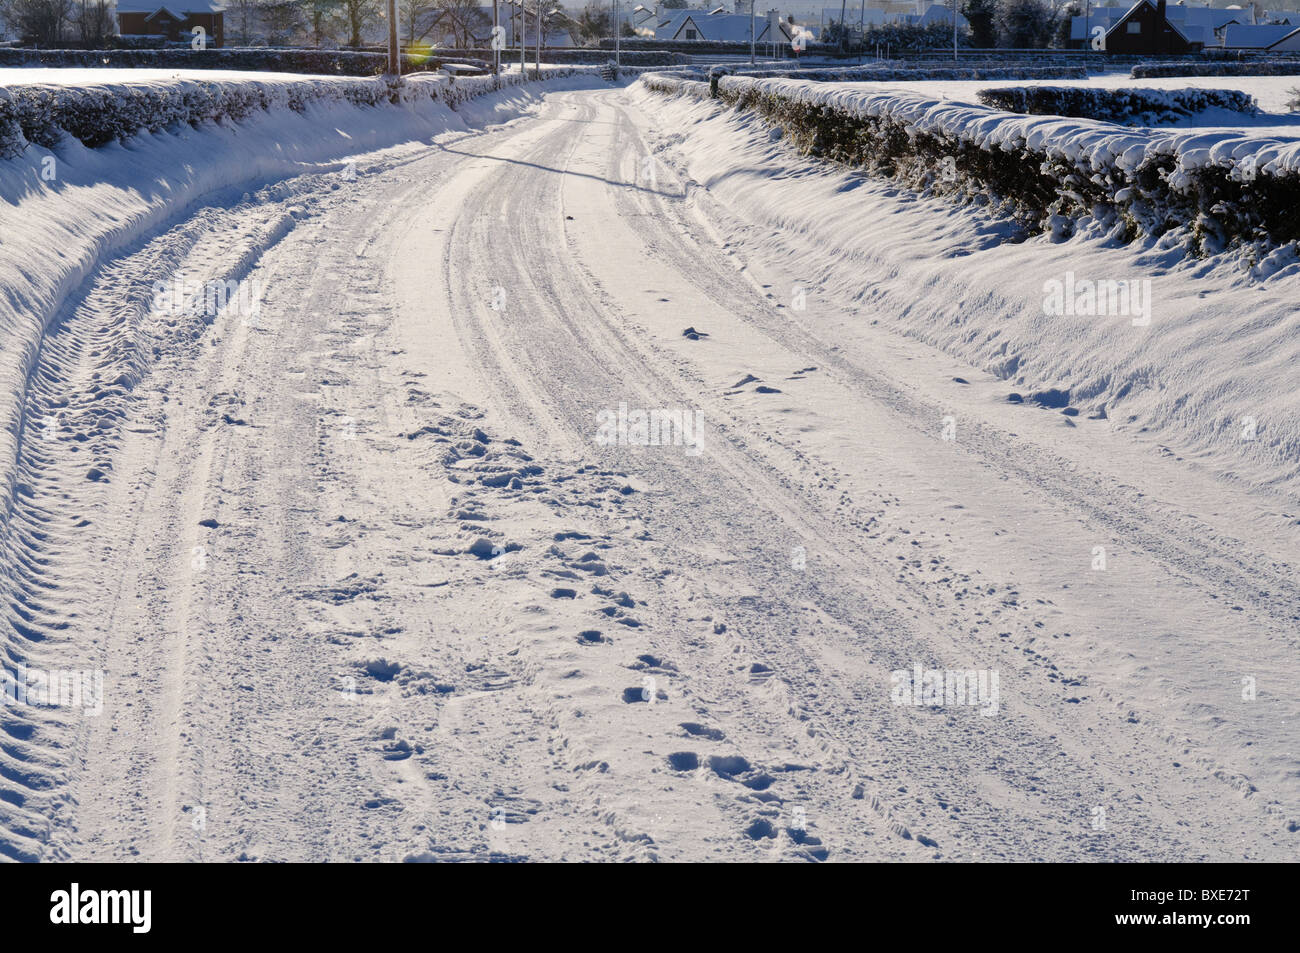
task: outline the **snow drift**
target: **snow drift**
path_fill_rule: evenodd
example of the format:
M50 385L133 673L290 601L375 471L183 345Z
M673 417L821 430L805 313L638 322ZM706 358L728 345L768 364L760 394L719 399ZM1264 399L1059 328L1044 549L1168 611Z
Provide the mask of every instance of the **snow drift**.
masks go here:
M1300 262L1293 245L1274 248L1256 258L1242 250L1199 258L1187 255L1181 234L1139 235L1122 245L1100 227L1028 238L987 201L954 204L941 194L899 193L894 180L799 157L810 152L800 129L782 136L756 110L730 109L706 98L642 96L662 126L682 131L663 144L663 155L714 200L708 208L745 224L735 234L719 222L718 232L762 253L816 296L826 311L886 325L989 372L1026 401L1094 417L1175 448L1242 483L1294 491L1300 483L1300 399L1294 369L1300 360L1300 323L1293 303ZM1034 119L924 99L900 91L818 90L780 83L782 91L889 118L888 139L868 139L902 168L912 139L946 129L970 151L977 148L1051 151L1056 170L1137 165L1149 151L1161 147L1191 167L1241 160L1248 153L1287 169L1295 151L1258 140L1153 132L1056 119ZM680 84L650 76L638 86L680 91ZM926 171L924 181L939 183L942 165ZM1018 184L1010 173L998 183L1009 190ZM828 124L844 114L829 111Z
M1258 136L1236 131L1169 131L1129 128L1106 122L1011 114L981 106L938 100L907 90L722 76L715 84L717 99L741 111L751 110L778 127L805 154L868 169L917 189L994 203L1029 229L1065 238L1080 227L1101 228L1117 241L1176 233L1191 255L1212 254L1233 246L1248 245L1259 260L1300 237L1300 140ZM661 93L707 98L711 85L662 75L642 77L647 88Z
M284 76L228 79L96 82L77 86L35 83L0 89L0 159L20 154L30 141L48 147L56 146L65 133L92 147L123 139L143 130L156 133L179 124L239 122L260 111L291 110L300 114L313 103L376 107L432 101L454 108L469 99L500 88L530 81L518 72L456 80L448 76L413 75L398 81L382 78L339 78ZM543 67L541 79L555 79L593 70L589 67Z

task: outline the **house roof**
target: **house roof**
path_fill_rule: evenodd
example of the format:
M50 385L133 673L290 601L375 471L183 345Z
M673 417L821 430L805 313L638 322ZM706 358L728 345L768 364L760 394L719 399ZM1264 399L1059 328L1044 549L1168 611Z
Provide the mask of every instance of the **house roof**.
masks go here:
M1151 0L1139 0L1117 20L1113 21L1107 32L1107 37L1132 18L1144 5L1157 9L1158 4ZM1170 8L1166 7L1166 23L1173 32L1188 42L1200 42L1200 40L1191 38L1184 24L1167 15Z
M667 25L662 25L656 33L658 39L685 39L686 28L695 29L700 40L715 41L749 41L751 19L749 15L723 14L708 15L707 11L674 11L684 15L672 17ZM767 16L758 16L754 22L755 38L756 42L767 42L769 23ZM789 39L788 27L784 21L780 25L783 42Z
M177 16L193 13L216 13L225 11L225 3L217 0L159 0L118 0L115 4L117 13L138 13L153 14L165 9Z
M1294 32L1295 28L1288 25L1259 25L1234 23L1227 26L1224 33L1224 49L1265 49L1275 44Z
M1093 7L1088 15L1083 15L1072 17L1070 40L1081 40L1090 39L1092 32L1098 25L1108 31L1113 24L1127 12L1127 8L1115 7Z
M1300 51L1300 28L1296 28L1285 36L1268 47L1269 50L1286 51L1290 52L1295 51Z

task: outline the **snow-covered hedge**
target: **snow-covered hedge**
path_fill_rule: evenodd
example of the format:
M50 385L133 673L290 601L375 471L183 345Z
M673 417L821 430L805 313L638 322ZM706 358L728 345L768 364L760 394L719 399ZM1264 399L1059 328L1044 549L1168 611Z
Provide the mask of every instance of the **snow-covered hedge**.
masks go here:
M1136 79L1162 78L1192 76L1283 76L1300 75L1300 59L1283 60L1231 61L1192 61L1145 63L1138 63L1131 70L1131 78Z
M682 53L659 50L628 49L625 37L619 55L622 66L668 66L690 64L691 57ZM612 42L607 49L593 48L563 49L542 49L544 64L576 64L599 65L614 58L614 50ZM490 62L493 52L489 49L470 48L456 51L458 54ZM516 47L503 51L503 62L517 64L519 60L519 51ZM532 63L536 52L531 46L528 51L528 63Z
M216 48L200 51L181 49L51 50L19 48L0 48L0 67L53 67L199 69L304 73L317 75L372 76L382 74L388 65L385 53L330 50L251 48ZM403 55L403 72L433 71L448 63L486 67L484 61L460 56L425 56Z
M1279 245L1300 240L1300 141L1259 137L1242 132L1133 129L1096 121L1010 114L981 106L934 99L907 90L875 90L795 81L721 77L716 98L738 110L752 110L781 128L790 142L806 154L862 167L922 191L994 203L1031 229L1065 237L1086 221L1122 240L1180 229L1189 251L1203 255L1248 241ZM710 84L659 74L640 79L649 89L668 94L708 98Z
M847 68L803 69L759 69L737 68L736 74L754 78L788 78L812 80L822 82L849 82L872 81L890 82L911 81L986 80L1025 79L1086 79L1088 74L1081 66L1000 66L981 67L932 67L928 68L867 66Z
M981 90L977 97L985 105L1015 113L1087 118L1125 124L1149 126L1174 123L1191 115L1215 108L1252 115L1260 111L1254 97L1237 90L1188 88L1173 90L1145 88L1110 89L1087 87L1032 86L1028 87L1009 87Z
M154 132L183 123L195 126L205 122L237 122L256 112L284 107L301 113L314 103L346 103L363 107L433 99L454 108L468 99L504 86L516 85L538 77L531 67L523 77L517 72L454 79L426 74L410 76L398 83L382 78L321 78L274 81L237 79L189 80L108 84L82 87L41 85L0 87L0 159L19 155L31 142L51 149L67 133L90 148L126 138L143 130ZM598 71L594 66L542 66L540 79L545 80Z

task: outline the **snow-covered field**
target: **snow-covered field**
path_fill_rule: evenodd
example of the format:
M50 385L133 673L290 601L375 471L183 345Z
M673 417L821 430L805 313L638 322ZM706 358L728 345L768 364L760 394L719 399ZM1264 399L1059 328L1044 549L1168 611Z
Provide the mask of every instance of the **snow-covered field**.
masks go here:
M994 80L966 81L920 81L890 85L926 96L976 104L979 90L999 86L1076 86L1112 89L1141 88L1176 90L1191 87L1211 89L1239 90L1254 96L1264 115L1246 118L1238 114L1218 111L1198 117L1194 121L1197 126L1219 126L1249 128L1263 132L1273 130L1294 135L1300 131L1300 114L1290 114L1287 105L1300 85L1300 77L1288 76L1199 77L1131 79L1127 70L1095 75L1086 80L1019 80L1012 83ZM878 84L851 84L861 88L878 88Z
M7 666L102 676L101 691L78 704L0 706L0 855L16 859L339 860L1294 860L1300 828L1297 627L1300 617L1296 264L1254 278L1237 258L1192 260L1155 240L1124 246L1099 236L1021 241L988 211L917 196L855 172L802 159L755 117L579 78L485 95L454 112L436 103L377 109L330 103L89 150L71 144L0 162L1 597ZM1052 283L1125 282L1123 310L1051 314ZM214 309L184 291L230 281L233 297Z

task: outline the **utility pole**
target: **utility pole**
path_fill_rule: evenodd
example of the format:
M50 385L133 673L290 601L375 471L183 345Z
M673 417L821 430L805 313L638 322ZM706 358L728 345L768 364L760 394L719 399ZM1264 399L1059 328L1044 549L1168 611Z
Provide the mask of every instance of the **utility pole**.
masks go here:
M621 37L621 24L619 21L619 12L620 8L618 0L614 0L614 15L613 28L615 36L616 68L621 66L621 53L620 49Z
M957 26L958 22L958 0L953 0L953 50L954 64L958 59L958 30Z
M388 74L392 76L400 76L400 54L398 45L397 0L387 0L388 36Z
M542 9L542 5L541 0L537 0L536 11L537 42L536 51L536 66L537 78L540 79L540 61L543 36Z
M493 76L499 76L500 72L500 59L501 61L500 49L504 46L499 21L498 0L493 0L493 26L492 37L493 59Z
M858 65L861 66L863 62L863 49L865 45L865 4L866 0L862 0L862 5L860 9L860 27L859 54Z
M842 0L841 7L841 15L839 25L841 36L840 47L842 52L847 52L847 32L845 20L846 6L847 0Z
M750 66L755 65L755 5L758 0L750 0L751 10L751 55Z

